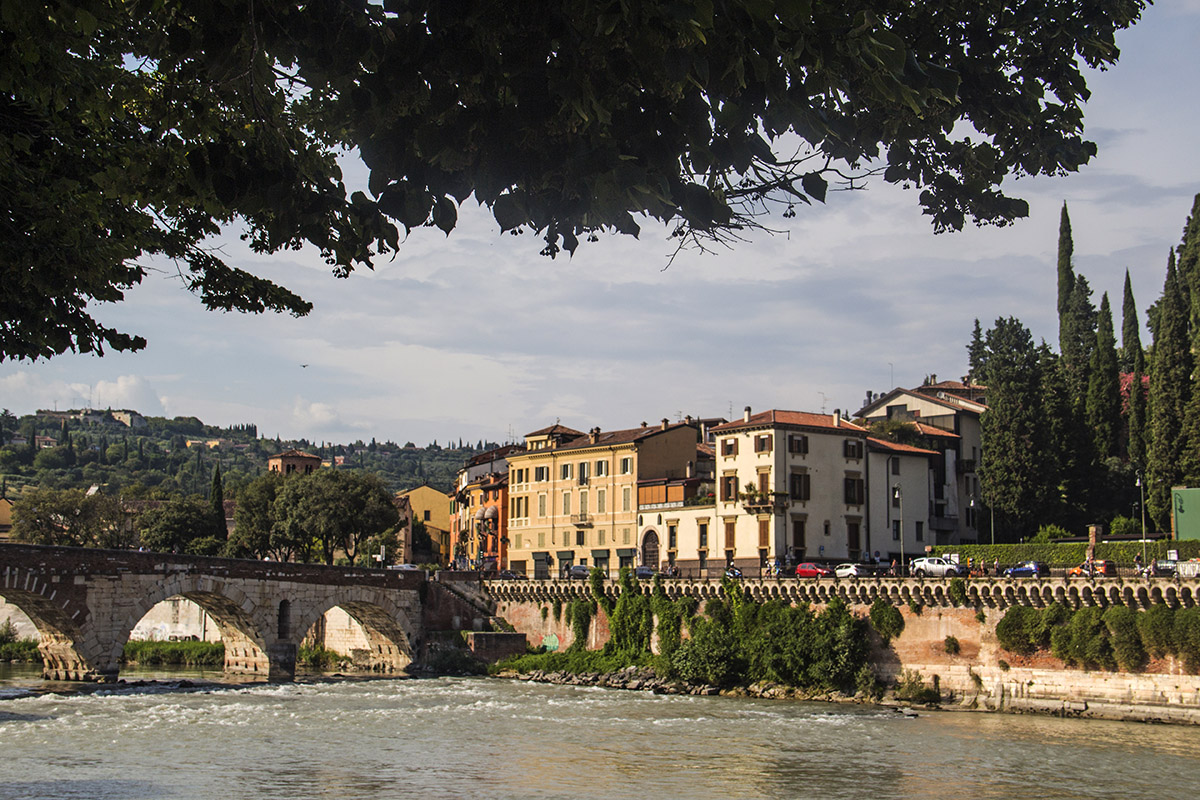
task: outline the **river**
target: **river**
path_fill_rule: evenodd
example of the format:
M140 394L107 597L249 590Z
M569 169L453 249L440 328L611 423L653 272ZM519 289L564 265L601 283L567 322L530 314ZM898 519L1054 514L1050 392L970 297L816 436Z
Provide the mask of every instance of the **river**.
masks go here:
M4 665L0 678L0 799L256 798L290 800L301 798L602 798L925 798L1194 798L1200 785L1200 728L978 713L922 712L915 719L877 707L713 697L687 697L476 678L341 681L239 686L203 684L204 674L187 674L196 688L116 685L64 694L42 694L40 681Z

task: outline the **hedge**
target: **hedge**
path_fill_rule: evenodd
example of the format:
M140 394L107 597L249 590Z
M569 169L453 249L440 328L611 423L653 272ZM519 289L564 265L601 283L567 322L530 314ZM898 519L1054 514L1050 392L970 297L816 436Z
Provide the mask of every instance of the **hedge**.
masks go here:
M1054 543L951 545L934 546L933 555L945 556L954 553L958 554L960 562L965 563L967 558L990 565L998 559L1003 568L1027 561L1041 561L1052 567L1067 568L1081 564L1086 559L1087 543ZM1139 541L1100 543L1096 544L1095 559L1112 560L1119 566L1133 566L1136 557L1142 554L1143 544ZM1162 540L1145 543L1148 561L1167 558L1167 550L1178 550L1181 560L1200 558L1200 540Z

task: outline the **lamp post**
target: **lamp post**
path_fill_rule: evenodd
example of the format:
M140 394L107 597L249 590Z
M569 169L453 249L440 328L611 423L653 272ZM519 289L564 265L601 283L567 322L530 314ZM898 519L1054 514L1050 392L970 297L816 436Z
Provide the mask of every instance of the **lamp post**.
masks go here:
M893 498L897 500L898 506L900 550L900 572L901 576L905 576L906 570L904 539L905 534L903 524L904 519L903 514L903 504L901 486L897 483L892 486Z
M1140 470L1137 474L1137 478L1136 485L1140 488L1141 528L1141 535L1143 550L1143 567L1149 566L1147 562L1147 556L1146 551L1147 547L1146 540L1145 517L1145 503L1144 494L1145 486Z

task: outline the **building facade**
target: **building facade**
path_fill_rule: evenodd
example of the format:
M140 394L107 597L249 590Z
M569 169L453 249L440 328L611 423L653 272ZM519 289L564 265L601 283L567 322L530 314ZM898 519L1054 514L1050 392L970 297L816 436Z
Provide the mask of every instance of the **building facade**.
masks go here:
M526 435L524 452L509 457L509 569L538 578L563 575L572 564L595 566L609 573L638 563L638 482L651 479L684 479L695 460L698 431L690 422L671 424L664 418L660 425L605 432L596 427L586 434L556 425Z

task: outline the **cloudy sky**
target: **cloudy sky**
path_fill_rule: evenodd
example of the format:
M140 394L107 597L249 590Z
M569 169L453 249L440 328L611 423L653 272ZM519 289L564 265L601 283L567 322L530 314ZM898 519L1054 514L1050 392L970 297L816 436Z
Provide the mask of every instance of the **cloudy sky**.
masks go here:
M284 284L316 304L303 318L209 313L166 272L152 274L120 304L96 309L101 321L150 340L142 353L0 363L0 405L22 415L40 408L134 408L145 414L196 416L211 424L256 423L262 435L319 441L509 439L559 420L578 429L627 427L682 415L727 416L745 406L827 412L861 407L866 392L919 384L927 373L954 379L966 373L965 347L976 317L987 327L999 316L1017 316L1039 337L1057 344L1055 253L1060 204L1068 202L1074 233L1076 268L1120 310L1124 269L1129 268L1140 310L1160 294L1168 250L1177 243L1200 182L1195 87L1200 86L1200 0L1163 0L1118 39L1123 54L1115 70L1091 75L1086 131L1101 152L1079 175L1021 180L1007 189L1030 202L1031 217L1007 228L975 228L935 237L911 193L876 183L864 192L831 194L827 206L799 210L783 235L765 236L716 255L685 254L666 267L673 248L664 230L645 223L640 240L617 236L581 246L573 258L541 258L536 237L500 235L489 214L463 208L458 229L448 239L433 228L414 232L397 259L339 281L313 253L287 253L267 258L244 252L234 238L224 247L233 262Z

